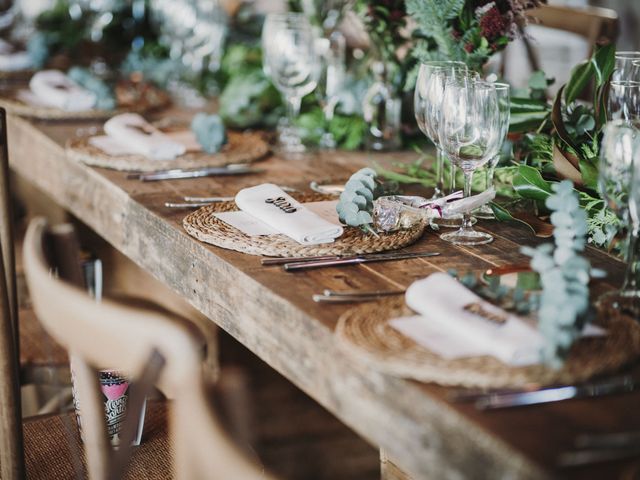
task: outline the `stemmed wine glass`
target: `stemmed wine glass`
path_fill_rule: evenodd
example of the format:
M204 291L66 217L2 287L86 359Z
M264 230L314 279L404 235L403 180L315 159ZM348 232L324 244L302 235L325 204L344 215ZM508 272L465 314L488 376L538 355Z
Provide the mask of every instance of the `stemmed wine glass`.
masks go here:
M320 64L315 47L316 38L308 21L303 14L288 13L284 14L268 14L262 32L263 60L263 67L265 72L271 79L276 87L287 100L289 127L280 137L281 148L285 153L294 154L304 152L305 148L298 131L294 126L295 120L299 114L302 98L313 91L317 85L320 73Z
M640 235L640 131L636 136L632 161L632 167L631 182L629 194L629 201L630 235L634 240L629 243L629 256L626 277L627 286L626 291L623 286L624 298L624 309L628 311L636 320L640 319L640 262L637 257L638 239Z
M609 87L609 94L607 104L607 116L608 120L623 119L627 121L631 121L640 118L640 82L632 80L611 80Z
M326 149L334 149L336 146L335 138L328 128L334 116L335 110L340 98L340 94L346 80L346 40L340 31L337 30L329 33L326 37L318 38L316 42L316 50L322 62L322 67L318 85L317 96L324 115L325 124L325 128L321 138L319 146Z
M466 65L459 61L431 61L421 63L414 92L414 110L416 121L420 130L436 147L437 152L436 169L437 181L432 199L444 197L444 164L445 156L439 144L438 133L438 115L446 78L453 75L467 73ZM433 75L438 71L442 75Z
M479 81L471 76L461 78L451 79L446 83L440 112L439 133L440 146L453 163L464 172L464 196L468 198L471 194L471 183L474 170L486 164L498 151L501 141L500 136L501 130L498 100L493 84ZM493 238L489 233L473 230L470 213L465 211L461 228L457 231L442 234L440 238L458 245L478 245L491 242Z
M634 80L636 73L636 67L633 63L640 61L640 51L620 51L615 53L615 68L611 80L614 81L625 81Z
M640 285L638 277L639 269L637 255L639 228L637 195L632 203L629 198L634 170L640 168L640 123L636 121L628 121L623 118L606 123L600 151L599 180L598 184L601 195L609 207L625 225L631 216L632 221L628 232L627 269L621 289L601 296L598 301L608 303L618 310L622 310L626 308L630 299L637 304L637 298L640 294L638 290Z
M493 83L498 101L498 105L500 129L499 143L501 147L508 133L510 118L510 87L507 83ZM486 180L485 184L487 189L494 185L494 177L495 169L500 158L499 149L498 153L492 157L488 163L486 170ZM484 205L472 213L478 218L485 219L495 219L492 209L488 205Z

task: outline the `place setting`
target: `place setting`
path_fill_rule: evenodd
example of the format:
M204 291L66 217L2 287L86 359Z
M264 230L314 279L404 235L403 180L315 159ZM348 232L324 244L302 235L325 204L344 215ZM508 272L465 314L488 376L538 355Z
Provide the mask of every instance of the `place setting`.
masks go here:
M169 117L150 123L137 113L124 113L112 117L103 124L103 134L96 131L81 131L79 136L68 141L66 147L68 157L88 165L122 171L130 172L130 178L146 181L191 178L213 175L250 173L254 170L247 165L270 155L271 147L262 132L228 130L219 115L200 112L193 116L190 125L173 120Z

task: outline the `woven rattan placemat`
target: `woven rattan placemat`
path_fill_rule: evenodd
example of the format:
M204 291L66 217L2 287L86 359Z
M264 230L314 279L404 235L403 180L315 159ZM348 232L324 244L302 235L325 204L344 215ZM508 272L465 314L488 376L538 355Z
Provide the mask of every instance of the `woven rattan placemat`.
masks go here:
M172 160L164 161L152 160L142 155L127 155L111 156L89 143L89 137L83 137L72 139L67 142L67 153L68 157L89 165L123 171L149 171L178 168L193 168L248 163L262 159L270 153L270 146L261 133L257 132L236 132L228 131L228 141L221 151L215 154L208 154L204 152L188 153Z
M370 367L390 375L443 385L484 388L517 388L532 384L546 385L557 384L571 384L586 380L597 374L613 372L640 356L640 325L629 317L612 317L608 320L603 319L602 324L608 331L607 336L583 338L575 343L564 366L557 370L541 365L521 367L511 367L492 357L487 356L450 360L445 359L424 348L389 325L389 319L415 314L404 304L404 299L391 299L352 308L340 317L335 333L343 351Z
M217 218L212 214L239 210L233 201L206 206L188 215L183 221L183 226L188 233L199 240L220 247L254 255L281 257L294 257L336 255L353 255L399 249L412 244L423 235L425 224L419 225L411 229L387 234L382 234L378 237L362 232L359 228L345 227L343 235L332 243L308 246L302 245L286 236L282 235L248 236L237 229ZM292 194L294 198L303 203L328 200L335 200L335 197L321 194Z
M20 100L17 95L20 89L27 88L22 85L18 87L4 89L0 95L0 107L4 107L8 113L20 116L45 120L95 120L104 119L122 113L128 112L143 113L164 108L170 104L170 98L167 93L152 85L145 86L142 93L134 93L133 86L130 95L124 94L128 99L126 103L122 103L114 110L102 110L68 111L57 108L31 105Z

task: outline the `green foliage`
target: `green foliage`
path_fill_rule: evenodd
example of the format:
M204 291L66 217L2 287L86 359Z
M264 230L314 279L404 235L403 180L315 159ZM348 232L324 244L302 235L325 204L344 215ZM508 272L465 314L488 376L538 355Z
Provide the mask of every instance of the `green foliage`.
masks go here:
M541 353L544 362L556 368L560 367L571 346L589 319L589 284L591 272L590 264L580 253L585 249L587 228L587 216L585 211L580 208L580 201L569 180L552 185L553 193L546 198L546 206L552 211L551 221L554 226L554 244L544 244L535 248L523 247L522 252L531 257L531 268L539 273L542 287L538 317L538 329L545 339L546 344Z
M347 150L356 150L361 146L366 133L367 125L361 115L345 115L337 113L328 124L325 124L324 114L321 108L316 106L301 115L297 120L297 125L301 128L303 140L312 144L318 144L326 128L333 136L339 148Z
M95 94L97 98L96 104L96 108L103 110L112 110L116 108L116 99L113 90L106 82L92 74L89 70L79 67L73 67L67 72L68 77L79 85Z
M352 175L345 185L345 189L342 193L336 208L340 221L345 224L352 227L359 227L368 232L375 234L371 226L373 222L373 202L381 192L379 184L376 182L377 174L372 168L363 168Z
M208 115L201 112L195 115L191 123L191 128L195 135L197 140L205 152L212 154L218 152L227 141L226 130L221 118L217 115Z

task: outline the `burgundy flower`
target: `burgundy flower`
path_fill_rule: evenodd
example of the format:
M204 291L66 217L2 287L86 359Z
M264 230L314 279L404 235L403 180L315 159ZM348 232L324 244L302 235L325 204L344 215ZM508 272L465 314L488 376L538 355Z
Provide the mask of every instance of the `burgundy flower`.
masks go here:
M467 53L472 53L474 49L474 45L470 42L465 44L464 49Z
M487 11L481 18L479 21L482 35L489 40L499 37L505 34L508 28L508 22L501 14L497 7L494 6Z

